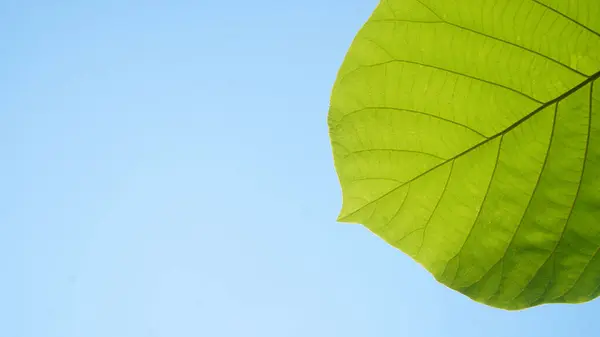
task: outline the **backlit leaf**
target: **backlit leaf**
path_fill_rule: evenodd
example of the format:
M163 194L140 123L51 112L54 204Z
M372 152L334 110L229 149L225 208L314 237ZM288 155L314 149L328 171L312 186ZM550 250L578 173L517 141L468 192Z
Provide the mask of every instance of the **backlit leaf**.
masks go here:
M344 195L339 221L361 224L423 265L438 281L480 302L504 309L521 309L545 303L579 303L598 297L600 289L600 0L383 0L356 37L339 72L332 95L328 122L335 163Z

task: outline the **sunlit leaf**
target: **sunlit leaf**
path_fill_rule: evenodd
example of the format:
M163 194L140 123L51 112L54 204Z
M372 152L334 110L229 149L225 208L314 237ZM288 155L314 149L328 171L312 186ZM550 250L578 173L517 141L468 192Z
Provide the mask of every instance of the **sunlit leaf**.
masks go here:
M335 163L343 191L343 205L339 220L363 225L416 260L444 284L488 305L508 309L521 309L545 303L588 301L600 295L600 79L600 0L389 0L381 2L352 44L334 85L328 121Z

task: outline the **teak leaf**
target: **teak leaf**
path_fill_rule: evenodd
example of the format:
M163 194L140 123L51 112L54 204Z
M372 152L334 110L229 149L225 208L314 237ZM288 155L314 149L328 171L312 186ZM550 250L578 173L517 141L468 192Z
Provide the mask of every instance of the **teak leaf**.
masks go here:
M576 303L588 301L600 295L600 0L383 0L355 39L340 70L333 89L328 121L335 164L343 192L343 205L339 221L362 224L421 264L440 282L480 302L513 311L546 303Z

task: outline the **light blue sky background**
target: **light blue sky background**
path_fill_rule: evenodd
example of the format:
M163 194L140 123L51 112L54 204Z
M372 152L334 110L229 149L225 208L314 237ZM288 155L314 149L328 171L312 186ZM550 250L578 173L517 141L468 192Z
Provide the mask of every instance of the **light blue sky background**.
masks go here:
M424 269L359 226L335 223L341 197L331 158L326 122L329 93L338 68L355 33L376 5L376 0L232 1L113 1L0 0L0 258L0 337L121 337L248 336L267 337L306 336L599 336L600 301L578 306L546 306L516 313L481 306L435 282Z

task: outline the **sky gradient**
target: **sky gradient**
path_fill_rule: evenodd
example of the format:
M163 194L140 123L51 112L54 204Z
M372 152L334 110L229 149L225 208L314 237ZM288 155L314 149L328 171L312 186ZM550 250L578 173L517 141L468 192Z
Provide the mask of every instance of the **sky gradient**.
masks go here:
M0 57L0 148L3 164L0 169L0 261L0 337L160 337L405 336L460 337L501 336L599 336L600 328L593 327L600 311L600 301L579 305L548 305L519 312L508 312L480 305L436 282L428 272L361 226L335 223L342 197L333 166L326 121L331 87L349 44L378 1L182 1L82 1L0 0L0 36L3 42Z

